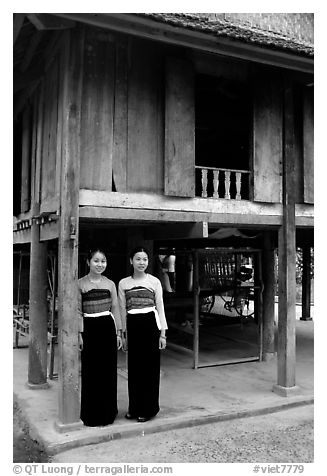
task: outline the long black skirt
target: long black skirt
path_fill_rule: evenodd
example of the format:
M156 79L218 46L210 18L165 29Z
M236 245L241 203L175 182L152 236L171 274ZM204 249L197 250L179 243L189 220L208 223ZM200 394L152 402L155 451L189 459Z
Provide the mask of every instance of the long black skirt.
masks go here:
M160 364L159 336L160 332L157 326L154 313L127 315L128 360L128 382L129 404L128 412L134 417L145 417L150 418L156 415L160 411L159 404Z
M101 316L99 317L84 317L83 348L81 355L81 419L86 426L104 426L113 423L118 412L117 403L117 341L115 325L112 316Z

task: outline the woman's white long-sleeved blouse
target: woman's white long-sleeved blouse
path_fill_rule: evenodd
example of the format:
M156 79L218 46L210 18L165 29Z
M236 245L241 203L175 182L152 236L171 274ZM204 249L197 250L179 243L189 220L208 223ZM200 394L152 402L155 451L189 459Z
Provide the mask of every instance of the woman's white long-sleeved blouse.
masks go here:
M165 330L168 328L164 308L162 287L159 279L150 274L146 273L143 279L134 279L133 277L129 276L121 280L118 287L118 300L120 309L120 313L122 321L123 330L126 330L126 317L127 313L131 315L133 314L146 313L153 311L155 314L157 325L159 330Z

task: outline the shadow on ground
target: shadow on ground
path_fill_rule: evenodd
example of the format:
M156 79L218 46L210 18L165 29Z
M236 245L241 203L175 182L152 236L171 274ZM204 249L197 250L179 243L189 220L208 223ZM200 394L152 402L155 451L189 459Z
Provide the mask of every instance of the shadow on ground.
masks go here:
M33 440L29 434L29 429L27 424L24 420L16 402L14 402L13 409L13 463L43 463L49 462L49 458L45 450L37 441Z

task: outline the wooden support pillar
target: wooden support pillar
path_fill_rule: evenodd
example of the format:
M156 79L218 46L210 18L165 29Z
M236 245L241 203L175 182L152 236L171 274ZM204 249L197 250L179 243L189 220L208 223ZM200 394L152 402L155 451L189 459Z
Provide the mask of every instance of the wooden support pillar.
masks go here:
M78 299L77 283L78 275L78 223L79 213L80 137L80 125L81 105L83 48L84 42L83 31L67 32L65 41L64 64L63 116L60 200L60 208L58 262L58 340L59 360L58 365L59 389L59 421L56 426L58 430L63 431L82 424L80 420L79 359L77 305Z
M39 226L33 218L31 228L30 271L29 296L29 346L28 369L28 384L29 388L47 388L47 344L48 316L47 293L47 244L44 242L40 242L40 224ZM38 216L40 211L40 187L43 121L43 87L41 86L40 93L35 99L34 110L36 121L36 126L33 132L33 144L32 163L33 179L31 186L32 217ZM26 140L26 144L30 142Z
M284 126L283 149L283 218L282 225L279 230L278 241L278 338L277 365L277 384L272 389L281 396L286 396L299 392L295 384L296 350L296 238L295 215L295 204L294 169L295 165L294 150L294 118L293 89L291 84L287 84L284 93Z
M302 281L302 315L300 319L305 321L312 320L311 313L311 279L310 275L311 253L310 254L311 249L310 246L306 245L302 247L303 251L303 258Z
M193 254L193 303L194 315L193 322L194 326L193 343L193 368L197 370L199 363L199 317L200 319L199 312L199 295L200 291L199 282L199 255L196 250Z
M31 229L30 277L29 306L29 350L28 373L28 384L29 388L48 388L47 377L47 327L48 317L47 294L47 242L40 242L40 227L34 220ZM34 209L34 215L38 215L36 207Z
M264 232L263 242L262 265L262 275L264 288L263 291L263 341L262 358L266 361L275 354L275 341L274 337L275 327L275 261L274 247L271 234L271 232Z

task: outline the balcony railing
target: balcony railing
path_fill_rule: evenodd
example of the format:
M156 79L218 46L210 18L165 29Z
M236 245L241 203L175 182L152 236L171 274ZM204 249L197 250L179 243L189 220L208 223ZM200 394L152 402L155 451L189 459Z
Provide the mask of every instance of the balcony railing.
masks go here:
M249 181L251 172L246 170L241 170L218 168L198 166L195 166L196 170L196 196L205 198L209 197L218 199L218 198L242 200L243 199L249 199L249 193L250 185Z

